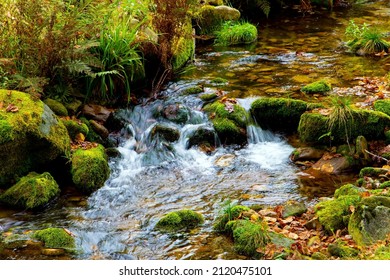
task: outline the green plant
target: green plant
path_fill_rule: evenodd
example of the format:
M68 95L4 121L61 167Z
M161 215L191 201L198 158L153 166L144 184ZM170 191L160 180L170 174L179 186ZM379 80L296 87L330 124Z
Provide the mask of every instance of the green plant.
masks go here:
M335 129L343 129L345 133L345 139L349 147L349 139L351 135L351 129L352 129L351 125L353 122L353 110L351 106L351 98L347 97L342 97L337 96L329 98L332 105L330 114L327 119L327 123L328 131L331 132Z
M257 38L257 30L256 26L246 22L235 22L229 21L221 24L221 29L215 32L216 37L215 42L216 45L226 46L231 45L240 44L244 44L254 42Z
M346 29L345 34L348 40L347 45L355 52L362 52L365 54L372 54L382 52L382 51L387 52L390 46L390 43L385 40L386 35L375 27L371 27L365 23L361 25L356 24L352 19Z

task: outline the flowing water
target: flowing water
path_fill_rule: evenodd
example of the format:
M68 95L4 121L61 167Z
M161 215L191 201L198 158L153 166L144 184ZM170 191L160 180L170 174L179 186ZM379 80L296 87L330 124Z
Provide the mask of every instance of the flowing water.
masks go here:
M248 109L256 96L293 96L302 97L297 89L303 84L324 77L331 79L336 86L353 86L353 77L367 75L380 76L386 73L386 63L377 59L356 57L343 51L340 45L347 22L352 18L373 22L380 14L382 22L389 20L390 10L385 4L377 10L359 9L337 12L328 12L280 20L270 20L267 26L259 26L260 42L249 46L228 48L207 47L200 49L195 61L195 68L182 76L180 81L169 84L162 94L166 98L122 112L128 125L118 139L121 156L110 160L111 176L103 187L88 197L77 196L72 189L64 191L58 202L42 212L37 213L0 210L0 232L13 228L16 233L53 226L66 228L75 234L79 253L74 256L79 259L235 259L243 257L236 254L229 239L215 234L212 229L213 220L221 210L221 204L228 199L250 206L278 205L292 199L311 203L312 196L302 191L299 186L298 169L288 159L294 148L284 137L262 129L255 124L248 126L248 144L244 147L224 147L220 145L214 152L206 153L194 147L188 150L188 137L199 127L212 127L201 109L202 103L198 96L183 94L191 86L202 84L206 93L221 89L230 96L235 97L242 106ZM196 210L205 216L205 224L190 232L166 234L154 230L155 223L166 213L185 208ZM177 124L155 117L154 111L160 106L179 103L189 109L189 117L186 123ZM180 139L172 144L150 134L156 124L165 124L180 130ZM230 82L221 85L210 82L215 77L224 77ZM29 258L22 255L14 258Z

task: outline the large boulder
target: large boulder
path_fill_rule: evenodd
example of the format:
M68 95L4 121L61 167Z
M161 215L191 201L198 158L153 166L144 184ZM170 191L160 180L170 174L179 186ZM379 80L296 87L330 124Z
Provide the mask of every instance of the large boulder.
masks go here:
M357 206L349 221L348 228L349 233L358 245L369 245L379 240L384 240L390 233L390 198L382 196L371 196L363 199Z
M5 191L0 197L0 201L9 205L15 207L23 209L34 209L42 207L49 203L53 199L61 192L57 183L51 175L47 172L40 174L32 172L26 176L22 178L13 186Z
M48 106L39 100L37 100L28 94L17 91L4 90L0 90L0 186L14 184L22 176L26 174L34 168L53 160L61 155L65 155L70 148L70 140L67 130Z
M227 21L235 21L239 19L241 15L239 10L234 8L222 5L217 7L210 5L203 5L199 10L194 16L198 30L197 29L198 34L211 34L220 28L222 22Z

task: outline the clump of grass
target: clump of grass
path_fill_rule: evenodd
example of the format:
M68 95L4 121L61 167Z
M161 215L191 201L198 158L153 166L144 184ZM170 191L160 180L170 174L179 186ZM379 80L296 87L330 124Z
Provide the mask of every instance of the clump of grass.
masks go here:
M356 52L366 54L373 54L381 52L389 52L390 43L385 40L386 35L378 29L374 27L371 27L365 23L361 25L356 24L352 19L346 29L345 34L349 40L347 44L353 52Z
M257 38L257 27L249 23L243 22L235 22L229 21L222 24L220 30L215 32L216 37L215 42L216 45L226 46L240 44L245 44L254 42Z

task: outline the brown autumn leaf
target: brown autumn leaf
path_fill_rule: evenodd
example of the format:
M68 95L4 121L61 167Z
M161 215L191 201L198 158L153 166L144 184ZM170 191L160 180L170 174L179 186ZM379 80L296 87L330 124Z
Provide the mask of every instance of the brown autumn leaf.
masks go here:
M78 133L75 137L75 141L78 142L84 142L85 141L85 137L82 133Z
M0 101L0 110L3 108L4 104L4 102L2 101Z
M356 212L355 211L355 207L352 205L349 206L349 211L352 213Z
M12 112L14 113L19 111L19 108L16 106L12 104L9 104L6 109L6 112Z

